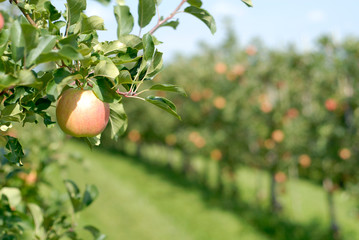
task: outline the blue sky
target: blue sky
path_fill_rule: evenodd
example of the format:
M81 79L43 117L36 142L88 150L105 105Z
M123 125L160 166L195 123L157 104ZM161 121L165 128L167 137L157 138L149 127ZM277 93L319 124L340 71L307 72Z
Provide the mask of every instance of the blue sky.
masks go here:
M260 37L266 45L273 47L280 48L294 42L301 49L312 48L314 39L324 33L333 35L335 39L339 40L348 35L353 35L359 37L359 13L359 1L355 0L342 1L320 0L289 1L281 0L252 0L255 8L248 8L239 0L202 0L204 8L210 12L215 18L217 23L217 33L213 36L202 22L185 13L180 13L175 18L180 18L180 24L176 31L169 28L161 28L155 34L158 39L164 42L159 48L165 53L165 59L170 60L177 51L186 54L192 54L196 52L199 41L204 41L214 46L225 38L224 19L230 17L237 35L242 45L246 44L255 37ZM107 6L103 6L93 1L88 1L87 15L100 15L105 21L105 25L108 31L100 33L100 40L116 40L116 30L115 19L113 15L113 7L115 0L111 4ZM181 0L162 0L159 10L161 15L165 16L169 15ZM126 0L126 2L137 21L137 6L138 0ZM63 6L66 1L62 0L52 1L57 6ZM157 23L155 18L150 27L144 28L143 33L147 31ZM134 34L138 34L139 29L135 27Z

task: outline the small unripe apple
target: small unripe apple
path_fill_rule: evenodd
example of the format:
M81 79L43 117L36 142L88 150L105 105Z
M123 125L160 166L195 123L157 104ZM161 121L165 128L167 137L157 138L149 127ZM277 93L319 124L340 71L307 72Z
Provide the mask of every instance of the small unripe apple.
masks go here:
M108 103L104 103L96 97L92 90L87 90L70 88L70 89L64 91L60 97L57 104L56 113L57 121L61 129L68 134L75 137L93 137L101 133L105 128L108 123L110 111Z

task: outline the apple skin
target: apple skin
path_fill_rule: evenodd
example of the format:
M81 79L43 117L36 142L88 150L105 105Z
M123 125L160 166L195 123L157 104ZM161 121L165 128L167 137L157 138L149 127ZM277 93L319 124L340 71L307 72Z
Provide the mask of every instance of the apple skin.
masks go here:
M0 30L4 27L5 21L3 16L0 12Z
M64 91L60 97L57 104L56 113L57 121L60 127L65 133L75 137L94 137L101 133L105 128L109 120L110 109L108 103L104 103L96 97L92 90L86 90L70 88Z

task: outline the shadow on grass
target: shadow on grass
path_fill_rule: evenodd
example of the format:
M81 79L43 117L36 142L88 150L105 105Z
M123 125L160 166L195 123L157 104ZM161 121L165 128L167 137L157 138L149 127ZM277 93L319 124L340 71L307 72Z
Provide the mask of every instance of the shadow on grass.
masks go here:
M326 229L322 228L319 221L314 219L306 224L301 224L294 222L278 213L275 213L253 202L246 202L239 199L226 197L213 191L213 189L209 189L206 185L200 183L192 179L186 177L181 173L167 166L148 161L141 157L135 156L139 161L131 161L131 163L151 174L154 174L173 184L187 189L196 191L202 194L202 198L208 208L218 208L225 211L229 211L252 226L260 232L274 240L309 240L313 239L318 240L328 240L332 239L330 232ZM128 159L134 158L134 156L121 152L122 155L129 157L122 160L130 161ZM119 154L119 152L114 150L104 150L115 154Z

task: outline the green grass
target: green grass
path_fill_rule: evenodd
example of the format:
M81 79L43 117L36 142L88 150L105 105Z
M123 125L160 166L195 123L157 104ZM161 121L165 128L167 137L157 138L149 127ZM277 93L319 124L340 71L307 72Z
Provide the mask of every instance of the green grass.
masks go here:
M97 226L108 235L109 240L127 239L166 240L196 240L238 239L238 235L243 239L270 239L263 234L257 232L255 228L231 212L225 211L218 207L209 205L200 192L178 179L181 184L173 184L173 179L169 180L165 177L152 172L138 164L137 160L119 155L106 153L95 149L91 152L88 147L71 141L66 147L66 151L79 151L85 158L87 166L86 170L81 164L72 163L67 174L69 178L74 179L81 187L86 183L95 184L100 191L100 196L90 208L81 214L81 221Z
M266 200L265 196L259 204L254 200L257 193L268 188L268 178L263 172L246 169L239 171L239 182L242 199L238 203L220 197L203 188L188 181L182 177L164 167L154 166L141 160L95 149L91 152L88 147L77 142L70 141L66 146L65 151L80 152L86 160L84 164L72 162L65 175L69 178L74 180L83 188L86 183L95 184L100 191L100 195L96 202L81 214L80 223L85 224L92 224L100 228L102 232L107 234L109 240L131 239L162 240L213 240L235 240L239 239L250 240L273 239L327 239L326 230L328 222L324 192L321 188L304 181L291 181L286 186L286 193L279 198L284 203L285 210L281 216L274 215L267 211L265 207L261 207ZM353 209L353 201L349 199L342 193L336 197L338 215L346 239L359 239L359 221L349 214ZM265 190L262 195L267 196Z

